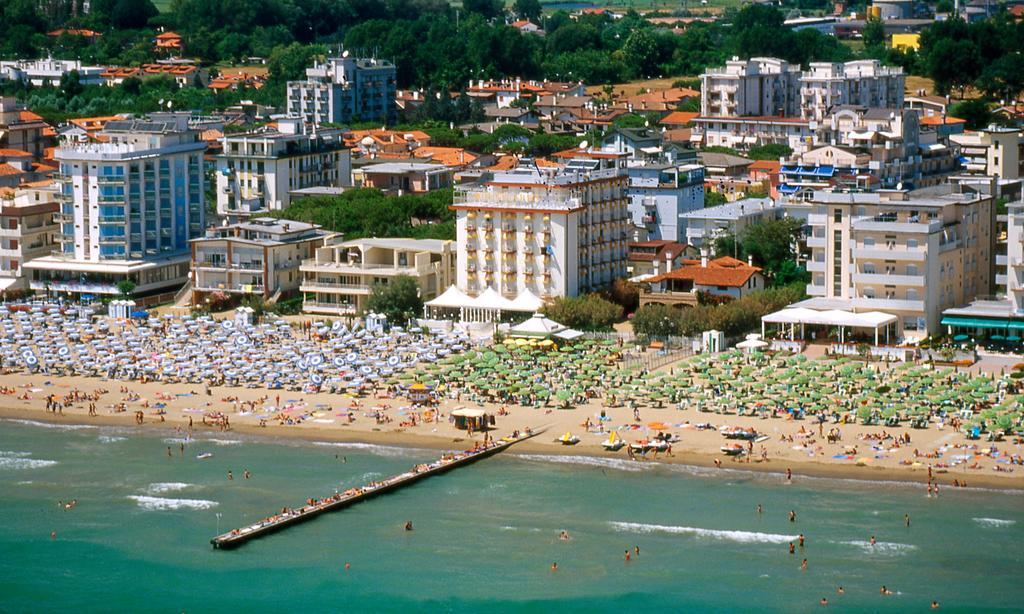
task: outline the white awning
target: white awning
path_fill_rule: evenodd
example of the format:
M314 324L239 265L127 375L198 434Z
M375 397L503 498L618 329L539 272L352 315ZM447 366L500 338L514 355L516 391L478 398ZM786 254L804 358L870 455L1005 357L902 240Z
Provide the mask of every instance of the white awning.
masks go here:
M526 289L510 302L512 306L508 310L534 313L541 309L544 304L543 300L528 289Z
M886 325L898 322L898 317L893 315L877 311L857 313L835 309L826 311L820 311L804 308L787 308L762 317L762 321L766 323L804 324L866 328L877 329Z
M430 307L453 308L460 308L470 305L473 299L461 291L454 284L439 296L424 304Z
M567 327L545 317L543 314L535 313L532 317L523 322L512 327L508 331L509 336L532 337L547 337L568 329Z
M0 291L3 291L9 288L17 282L19 278L0 278Z
M486 415L485 411L478 409L461 408L452 411L451 416L474 418L480 418Z
M467 306L480 309L499 310L507 310L512 311L516 310L512 306L512 301L503 297L492 287L488 287L487 289L471 301Z
M584 336L586 334L580 331L573 329L568 329L558 332L553 335L555 337L566 340L574 340Z

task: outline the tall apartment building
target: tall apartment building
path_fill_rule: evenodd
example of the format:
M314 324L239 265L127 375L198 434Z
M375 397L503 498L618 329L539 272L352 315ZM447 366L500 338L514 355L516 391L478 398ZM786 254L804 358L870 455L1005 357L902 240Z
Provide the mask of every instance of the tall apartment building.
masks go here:
M644 229L646 240L684 241L684 227L680 219L683 214L703 208L704 202L704 167L698 164L646 164L629 167L626 195L629 199L629 210L634 226Z
M477 296L489 287L505 297L514 297L526 290L542 298L579 295L607 286L616 278L626 276L627 244L632 225L625 193L627 185L626 154L587 152L587 157L570 160L563 169L541 169L532 166L496 173L476 184L463 186L457 192L453 204L456 214L458 254L457 259L457 287L468 295Z
M444 240L420 240L400 238L369 238L349 241L319 248L311 259L304 261L301 266L302 279L300 288L304 297L303 310L307 312L334 315L355 315L365 312L367 302L376 284L387 284L400 275L410 276L418 281L421 300L427 301L437 297L455 281L455 242Z
M312 256L334 234L323 230L318 225L272 218L258 217L239 223L208 228L205 236L191 240L192 304L201 304L211 292L260 296L265 300L295 292L299 288L302 276L299 270L301 263Z
M0 291L28 289L28 281L24 274L23 263L36 258L49 255L57 246L55 239L58 228L53 215L58 209L56 190L52 185L45 188L41 187L23 188L0 195Z
M397 115L395 100L396 92L396 68L392 62L374 58L350 58L346 52L342 57L330 58L324 63L318 63L306 70L306 80L289 82L287 86L287 110L289 115L304 118L306 122L316 124L361 121L371 121L394 125Z
M205 209L203 155L206 145L188 126L188 113L155 113L147 118L109 121L102 131L105 142L91 143L63 142L54 155L61 167L56 177L60 186L57 199L61 206L58 213L60 253L29 262L25 267L33 270L31 287L78 294L118 294L117 283L128 279L135 284L134 294L141 297L177 290L187 280L189 267L189 240L203 233Z
M878 311L899 317L904 338L918 338L939 332L942 311L991 293L991 272L995 234L995 208L992 196L956 193L932 198L908 198L904 192L840 193L818 191L802 206L809 205L807 246L812 254L805 266L813 278L806 291L812 298L798 305L809 308L854 311Z
M776 58L754 58L745 61L734 58L725 67L708 69L702 76L701 116L696 118L693 139L708 145L721 145L743 149L762 144L785 144L800 153L818 142L816 135L820 124L838 107L845 105L899 109L903 106L905 78L901 68L881 65L877 60L863 60L844 63L811 63L809 71L801 72L799 68Z
M85 66L78 60L64 60L49 58L44 59L0 61L0 81L6 80L17 81L39 87L44 86L58 87L63 77L72 72L77 72L81 85L100 85L104 84L103 72L107 69L101 66Z
M882 65L878 60L858 60L844 63L812 62L809 70L800 74L800 115L805 119L823 121L833 108L845 105L891 109L902 109L904 101L905 79L902 68Z
M349 150L343 146L341 130L308 128L302 120L297 118L285 118L276 120L276 126L250 132L226 135L223 140L223 153L217 156L217 213L234 220L286 208L290 203L292 190L321 186L336 187L351 185L351 162Z

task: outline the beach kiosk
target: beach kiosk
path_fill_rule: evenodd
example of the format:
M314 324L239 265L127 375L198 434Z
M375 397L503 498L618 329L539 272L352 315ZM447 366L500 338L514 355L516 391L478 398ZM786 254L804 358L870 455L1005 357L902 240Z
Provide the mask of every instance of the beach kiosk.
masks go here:
M423 404L430 403L434 400L431 395L431 388L420 382L418 382L413 384L408 388L407 397L410 402Z
M458 429L478 431L486 430L494 424L494 418L483 410L467 408L459 408L451 412L455 426Z

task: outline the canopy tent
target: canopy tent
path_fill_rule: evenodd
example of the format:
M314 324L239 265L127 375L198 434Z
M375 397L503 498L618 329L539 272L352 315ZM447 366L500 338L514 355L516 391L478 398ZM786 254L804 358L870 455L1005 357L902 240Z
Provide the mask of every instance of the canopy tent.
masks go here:
M866 328L874 331L875 344L879 344L879 331L884 328L888 342L889 325L900 322L898 317L887 313L876 311L858 313L835 309L823 311L797 307L784 309L762 317L762 336L765 336L765 325L769 323L776 324L789 325L791 339L795 337L795 328L798 323L801 328L801 336L803 336L803 327L808 324L830 326L839 328L841 344L844 340L844 328Z
M493 424L493 418L483 410L466 408L458 408L451 412L456 428L461 429L486 430L489 426Z
M541 337L546 338L561 332L567 330L567 327L554 321L549 319L540 313L535 313L532 317L521 323L514 326L509 329L508 334L511 337Z
M584 332L573 329L566 329L553 334L553 336L563 340L570 341L578 339L584 336Z
M749 352L767 347L768 343L760 339L761 335L757 334L748 334L745 340L737 344L736 343L736 348Z
M991 319L978 317L950 316L946 316L941 319L941 324L949 327L951 332L953 327L964 328L1004 330L1024 330L1024 321L995 318Z
M467 321L496 321L502 312L533 313L540 309L544 303L542 299L526 289L511 300L502 296L493 287L489 287L475 297L471 297L453 285L438 297L424 304L424 312L427 313L428 309L436 316L441 309L458 309L460 320Z

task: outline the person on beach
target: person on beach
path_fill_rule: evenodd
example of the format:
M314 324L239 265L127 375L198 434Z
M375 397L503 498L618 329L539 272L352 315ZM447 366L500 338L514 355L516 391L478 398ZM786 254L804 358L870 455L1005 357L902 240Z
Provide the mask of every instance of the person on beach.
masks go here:
M791 482L792 478L792 472L790 468L786 468L786 478L787 482Z

